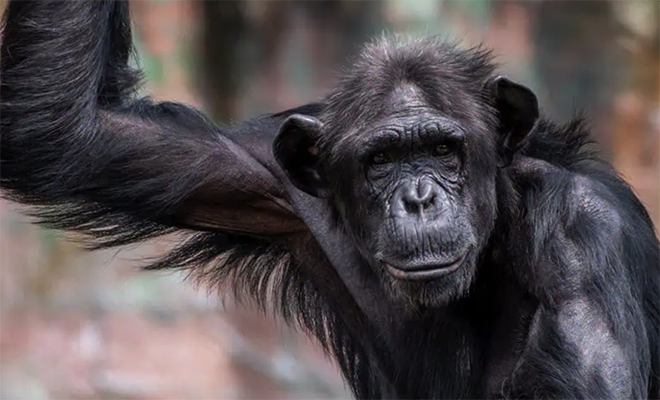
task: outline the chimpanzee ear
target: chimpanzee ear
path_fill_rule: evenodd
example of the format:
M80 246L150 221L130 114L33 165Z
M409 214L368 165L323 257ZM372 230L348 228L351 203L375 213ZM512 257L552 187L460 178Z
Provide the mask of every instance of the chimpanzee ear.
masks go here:
M294 114L287 118L283 123L273 143L273 150L275 158L290 180L297 188L315 197L329 197L329 190L327 184L319 172L318 165L319 160L317 143L322 131L322 124L317 118L299 114Z
M528 87L514 82L503 76L496 76L487 82L487 87L494 105L498 112L499 122L498 130L501 135L501 150L503 166L508 166L511 162L514 155L522 146L529 134L535 127L539 118L538 98Z

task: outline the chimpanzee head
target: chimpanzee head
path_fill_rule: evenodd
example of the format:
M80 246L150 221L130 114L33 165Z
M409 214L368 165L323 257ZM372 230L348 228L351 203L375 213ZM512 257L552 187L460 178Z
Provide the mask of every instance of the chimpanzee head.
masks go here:
M480 257L486 248L498 215L498 195L495 184L500 169L508 165L538 119L537 99L530 89L495 75L489 52L477 48L462 50L454 45L431 39L415 41L396 38L377 42L367 47L340 80L338 85L326 100L326 110L320 119L303 115L293 115L284 122L274 144L275 156L295 186L313 196L327 198L347 234L351 236L363 256L395 297L425 305L442 304L466 292L474 277Z

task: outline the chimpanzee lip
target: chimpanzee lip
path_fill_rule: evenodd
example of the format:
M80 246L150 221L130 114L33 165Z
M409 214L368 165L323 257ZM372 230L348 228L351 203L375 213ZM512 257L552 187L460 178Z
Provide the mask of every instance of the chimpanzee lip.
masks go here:
M406 265L394 265L391 263L383 262L383 264L389 273L397 279L406 280L428 280L451 274L459 269L469 254L468 250L458 258L452 261L440 263L435 262L431 263L427 262L423 263L417 263Z

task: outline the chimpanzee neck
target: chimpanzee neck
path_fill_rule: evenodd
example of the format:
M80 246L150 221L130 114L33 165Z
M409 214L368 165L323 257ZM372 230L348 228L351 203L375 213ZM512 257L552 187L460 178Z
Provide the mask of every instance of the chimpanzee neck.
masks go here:
M470 398L479 397L483 384L478 380L482 373L482 366L476 361L484 358L481 344L487 342L481 336L484 331L470 318L475 315L473 311L473 299L467 298L444 307L427 310L413 317L402 318L387 328L383 327L377 329L381 339L375 353L368 356L378 358L378 363L387 377L396 398Z

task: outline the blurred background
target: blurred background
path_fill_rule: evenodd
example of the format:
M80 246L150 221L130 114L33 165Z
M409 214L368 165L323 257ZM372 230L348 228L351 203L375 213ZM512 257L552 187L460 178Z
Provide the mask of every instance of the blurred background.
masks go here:
M659 26L660 4L657 0L599 1L516 0L260 1L194 1L132 0L134 31L141 65L149 77L146 89L157 99L173 99L198 106L224 124L265 112L277 111L319 98L331 84L343 61L365 41L384 31L447 35L473 45L482 42L495 49L504 72L536 90L547 115L565 123L578 105L589 118L604 150L645 203L657 225L660 221L660 181ZM175 274L138 273L139 258L164 251L169 245L166 240L119 251L88 254L63 241L54 232L30 226L13 205L0 202L0 399L162 399L345 398L349 396L334 366L325 359L314 343L284 327L280 322L227 302L223 305L212 295Z

